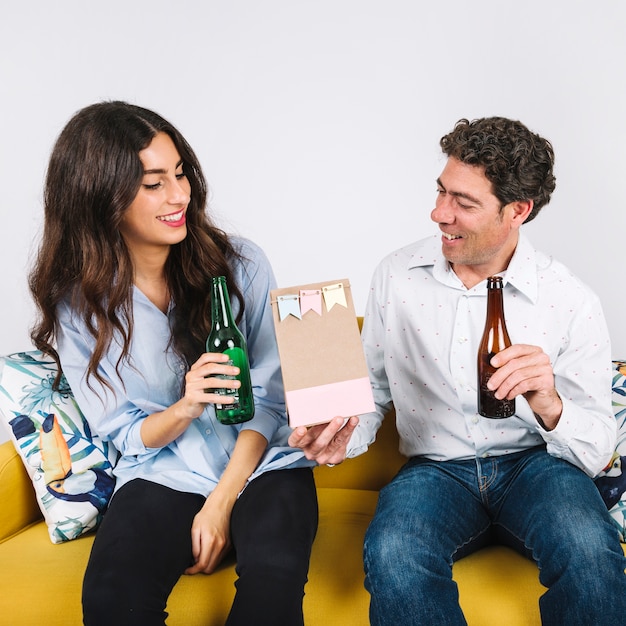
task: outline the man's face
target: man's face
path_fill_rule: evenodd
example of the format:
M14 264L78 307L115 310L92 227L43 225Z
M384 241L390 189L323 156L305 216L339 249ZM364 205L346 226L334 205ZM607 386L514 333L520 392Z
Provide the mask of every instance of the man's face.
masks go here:
M438 193L435 207L430 216L439 226L442 233L442 252L457 274L468 287L506 268L516 247L520 222L516 202L503 207L493 192L491 183L484 174L484 168L465 164L451 156L437 182Z

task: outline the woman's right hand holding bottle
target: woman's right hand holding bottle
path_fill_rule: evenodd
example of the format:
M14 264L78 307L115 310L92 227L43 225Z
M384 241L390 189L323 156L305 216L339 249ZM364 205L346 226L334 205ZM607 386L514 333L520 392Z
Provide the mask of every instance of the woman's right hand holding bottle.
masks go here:
M169 444L184 432L188 428L192 421L201 415L206 405L212 403L228 404L233 401L228 397L220 394L213 390L228 388L238 388L240 381L233 379L224 379L224 376L234 376L238 374L238 368L228 364L228 356L221 353L204 353L191 367L185 377L185 386L182 398L167 409L150 415L143 420L141 427L141 435L144 445L148 448L160 448Z
M199 417L207 404L228 404L233 402L232 398L219 392L224 389L237 389L241 383L234 378L239 372L239 368L230 364L228 355L221 353L204 353L191 367L185 377L185 385L184 394L179 402L184 415L191 419Z

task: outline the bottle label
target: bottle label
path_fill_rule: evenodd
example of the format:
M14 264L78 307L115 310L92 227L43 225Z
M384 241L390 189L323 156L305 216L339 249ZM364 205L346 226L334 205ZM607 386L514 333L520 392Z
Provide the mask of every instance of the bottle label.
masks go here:
M228 424L233 424L243 422L251 419L254 415L254 402L246 352L241 347L232 347L223 352L230 357L227 364L237 366L240 370L240 374L236 376L230 376L222 375L219 377L223 379L240 380L241 386L237 389L229 389L223 388L215 391L215 393L233 398L234 402L229 404L216 403L216 416L221 423Z
M484 417L498 419L510 417L515 414L515 399L511 400L500 400L495 397L494 392L487 387L487 383L491 376L489 373L482 381L479 390L478 413Z
M237 367L243 372L247 362L245 353L240 347L233 347L224 351L224 354L229 355L228 365ZM235 410L239 410L239 389L225 388L215 389L216 394L232 397L233 399L233 403L225 404L216 404L216 408L220 410L224 409ZM219 375L218 378L225 380L237 380L238 376L224 375Z

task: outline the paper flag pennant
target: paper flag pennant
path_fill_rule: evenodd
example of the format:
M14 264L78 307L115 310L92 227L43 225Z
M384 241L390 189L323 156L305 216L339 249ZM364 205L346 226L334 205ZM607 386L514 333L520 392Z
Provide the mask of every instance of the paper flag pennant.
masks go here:
M302 319L299 303L298 295L294 294L290 295L277 296L277 302L280 320L282 321L291 314L298 319Z
M324 286L322 289L327 310L330 311L335 304L347 307L346 297L343 283L336 283L336 284Z
M302 316L310 310L315 311L318 315L322 315L322 299L321 292L318 288L314 290L300 290L300 308Z

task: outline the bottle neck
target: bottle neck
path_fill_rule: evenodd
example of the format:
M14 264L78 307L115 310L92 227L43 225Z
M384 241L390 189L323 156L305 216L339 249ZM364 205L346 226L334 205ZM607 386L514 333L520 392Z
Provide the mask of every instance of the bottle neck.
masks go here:
M227 327L234 326L227 285L224 277L217 277L213 279L211 308L212 306L212 321L214 326Z
M487 285L488 292L487 293L487 320L495 320L503 318L503 293L502 280L499 278L489 278Z

